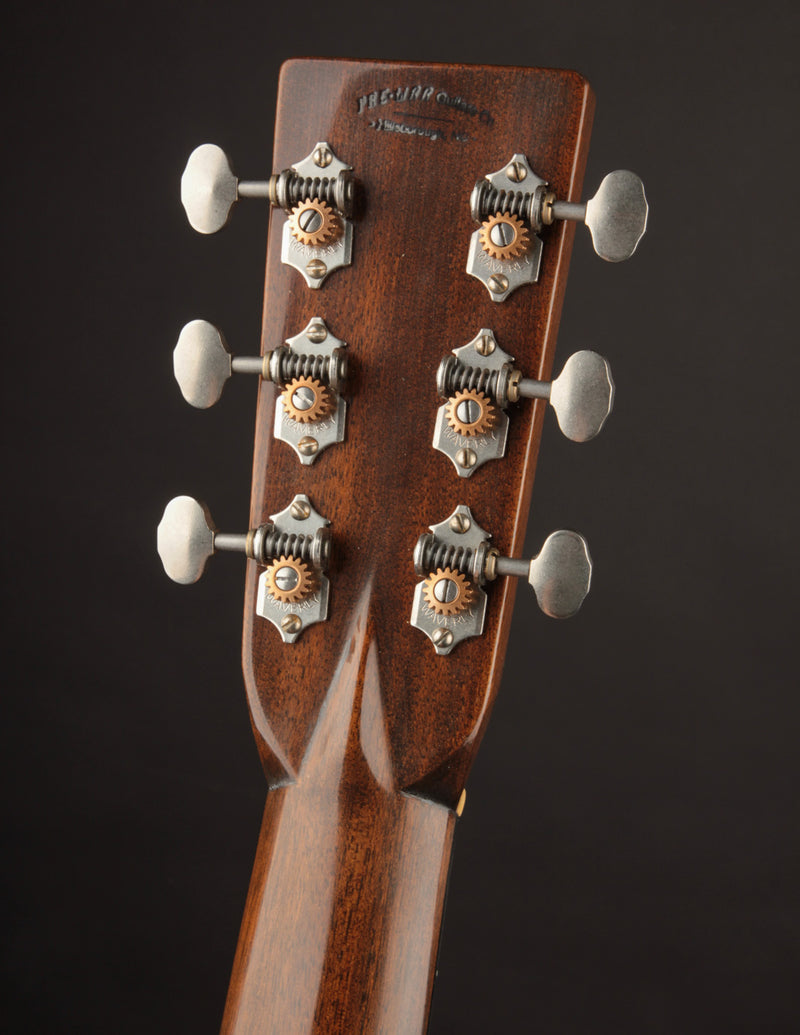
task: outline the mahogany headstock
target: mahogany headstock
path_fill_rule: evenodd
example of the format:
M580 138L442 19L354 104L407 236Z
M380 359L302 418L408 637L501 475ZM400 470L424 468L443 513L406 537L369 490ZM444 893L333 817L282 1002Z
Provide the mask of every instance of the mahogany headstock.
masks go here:
M264 768L272 785L294 780L320 756L333 709L342 733L333 763L339 770L358 763L385 785L456 807L499 685L517 574L529 574L544 610L561 617L577 609L590 581L589 555L580 536L557 532L531 567L519 561L547 397L565 433L582 441L596 433L610 410L614 390L607 364L592 353L580 353L549 383L576 219L587 222L598 254L615 262L633 252L646 224L647 207L639 179L626 171L609 175L588 205L579 203L594 101L590 87L576 72L548 70L297 59L282 66L270 181L238 181L223 153L207 144L194 153L183 179L183 199L193 225L204 233L220 228L239 197L263 197L271 202L260 357L231 359L216 330L198 323L176 350L176 374L186 397L199 406L212 403L233 369L259 374L249 536L221 536L198 505L177 506L196 523L189 537L164 515L159 542L184 581L192 581L215 548L247 551L243 657L249 707ZM461 533L474 566L437 584L433 576L459 555ZM320 380L292 381L306 352ZM491 354L494 373L470 374L472 358ZM294 568L275 564L304 538ZM577 574L564 592L559 569L572 566ZM295 601L305 569L311 574L302 603ZM198 348L207 356L201 377L195 364Z
M549 378L573 232L571 224L559 223L546 230L539 280L498 303L464 270L474 224L468 204L477 179L521 150L562 199L579 196L594 102L589 86L575 73L510 69L297 60L284 65L280 81L273 161L275 170L289 167L323 140L353 169L357 196L352 265L334 272L318 290L310 290L295 270L280 261L285 213L273 208L270 221L261 352L271 350L321 316L332 333L348 343L347 436L306 468L272 433L277 389L262 382L257 412L250 526L258 526L302 491L331 523L330 616L288 646L255 611L259 565L248 563L244 627L244 666L251 713L266 771L277 782L299 775L323 709L342 706L352 713L347 752L371 753L370 742L382 744L384 776L397 787L456 806L499 682L513 602L514 579L500 579L491 587L484 632L443 657L409 620L417 581L412 555L419 536L465 503L504 554L516 557L523 541L544 405L519 406L511 424L506 455L463 479L431 443L437 407L436 370L443 356L487 326L533 377Z

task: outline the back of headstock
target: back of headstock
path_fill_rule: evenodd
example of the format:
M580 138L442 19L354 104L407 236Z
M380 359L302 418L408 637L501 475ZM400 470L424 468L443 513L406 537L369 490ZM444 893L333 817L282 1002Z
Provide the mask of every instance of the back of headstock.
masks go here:
M293 1030L424 1030L453 820L500 681L517 575L529 577L544 610L558 617L574 612L588 589L591 566L583 539L571 532L551 537L534 563L519 561L548 397L566 434L582 440L596 433L610 409L614 389L606 363L592 353L579 353L556 381L549 381L576 217L587 222L599 253L615 262L634 250L647 214L630 174L613 174L585 209L578 205L594 107L591 89L577 73L531 69L299 60L283 66L270 182L238 182L217 150L202 151L184 177L184 201L196 227L207 232L222 226L234 201L247 195L271 200L260 358L231 360L209 324L184 330L175 368L189 401L208 406L233 369L259 374L249 535L220 537L199 505L184 500L162 524L160 546L190 582L212 551L229 548L247 551L243 657L250 711L265 772L276 791L270 798L226 1015L225 1030L258 1030L258 1001L269 999L269 1031L292 1018ZM299 935L295 949L272 956L266 944L288 926ZM356 992L330 959L344 956L369 992ZM374 940L391 959L362 974ZM281 996L311 966L310 992ZM297 868L310 850L324 886ZM294 904L276 912L275 895ZM196 185L211 176L212 192Z

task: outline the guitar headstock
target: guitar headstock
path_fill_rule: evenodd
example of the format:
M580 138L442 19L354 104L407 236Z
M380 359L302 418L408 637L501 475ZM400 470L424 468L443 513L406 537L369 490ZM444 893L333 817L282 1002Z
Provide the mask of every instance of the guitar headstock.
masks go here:
M520 560L542 425L555 419L568 437L583 441L598 433L611 408L614 388L607 362L593 352L578 352L550 379L576 219L586 222L599 255L614 262L632 253L645 228L647 209L639 179L629 173L612 173L587 205L579 204L594 101L587 82L571 71L297 59L282 67L271 179L239 181L224 155L208 144L194 153L183 179L183 199L193 226L205 233L221 228L240 197L271 202L260 354L233 358L217 329L198 320L183 330L176 353L176 375L189 402L210 406L233 370L255 373L259 382L249 534L220 535L201 506L184 497L167 509L158 544L171 577L193 582L214 550L239 548L247 553L243 657L250 711L265 771L275 785L321 764L456 807L498 688L518 575L528 579L544 611L558 618L575 612L589 588L591 566L585 541L574 532L556 532L535 559Z

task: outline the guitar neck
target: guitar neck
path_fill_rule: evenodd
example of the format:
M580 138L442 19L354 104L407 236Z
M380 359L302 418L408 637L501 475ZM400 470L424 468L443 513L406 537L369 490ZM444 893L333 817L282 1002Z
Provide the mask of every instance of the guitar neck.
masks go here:
M455 820L453 810L399 789L387 742L378 669L363 612L354 616L350 651L322 708L296 781L269 792L221 1031L237 1035L273 1033L391 1032L395 1035L423 1035L427 1026Z
M222 1026L225 1035L352 1032L423 1035L427 1028L455 818L452 810L387 788L375 774L347 772L346 765L332 781L310 780L269 794Z

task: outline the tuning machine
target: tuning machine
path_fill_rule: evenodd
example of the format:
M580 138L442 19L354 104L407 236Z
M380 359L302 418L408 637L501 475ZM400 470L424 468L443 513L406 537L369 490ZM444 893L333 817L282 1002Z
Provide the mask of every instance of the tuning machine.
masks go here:
M228 534L217 531L207 506L188 496L176 496L167 505L157 530L157 548L167 575L175 582L188 585L199 580L210 557L219 551L239 551L266 568L259 576L256 612L276 626L284 642L293 643L307 627L328 618L329 581L325 574L330 562L331 538L328 521L314 509L306 495L298 494L284 511L271 516L269 521L244 534Z
M648 207L641 179L629 170L619 170L608 174L593 197L583 204L558 200L545 181L534 172L525 156L517 152L505 166L477 181L470 198L470 209L473 220L482 226L471 235L466 271L484 283L493 301L502 302L518 287L538 280L543 246L539 232L557 219L584 222L589 229L596 253L606 261L619 262L633 255L647 225Z
M522 398L541 398L549 401L555 412L562 432L573 441L584 442L598 435L613 407L614 386L608 362L597 353L586 350L575 353L566 362L560 375L551 382L525 378L520 370L514 368L514 358L500 348L491 330L484 328L466 345L456 349L442 360L437 371L437 392L448 401L438 408L432 446L450 458L461 477L468 477L483 463L504 456L509 422L505 409Z
M181 180L181 199L191 226L201 234L215 233L227 224L233 207L240 198L262 198L283 209L288 218L283 230L281 258L284 263L298 269L310 288L319 288L330 273L351 263L353 234L354 180L351 167L338 158L327 142L317 143L307 157L265 181L238 180L226 153L215 144L204 144L195 149L189 158Z
M425 633L432 641L437 654L447 655L461 640L483 633L487 601L483 586L501 576L526 577L534 591L540 608L550 617L565 618L576 614L590 589L592 566L587 544L583 537L573 531L559 530L548 536L537 556L529 560L502 557L497 549L489 545L490 534L478 525L468 507L460 504L445 521L433 526L418 540L414 553L415 573L424 578L415 589L410 623Z
M322 318L314 317L302 332L263 356L232 356L220 330L208 321L195 319L183 327L173 354L174 373L184 398L194 407L207 408L217 402L228 379L234 372L255 374L280 386L282 391L275 408L274 435L293 447L303 465L309 465L329 446L344 439L347 404L341 395L347 375L346 343L332 335Z

